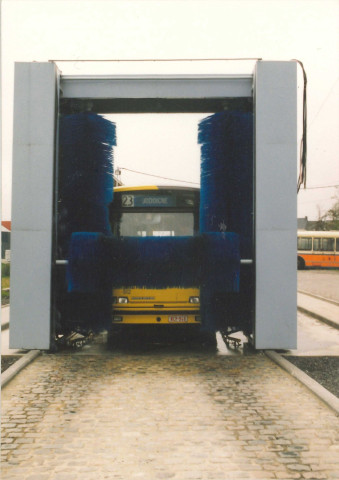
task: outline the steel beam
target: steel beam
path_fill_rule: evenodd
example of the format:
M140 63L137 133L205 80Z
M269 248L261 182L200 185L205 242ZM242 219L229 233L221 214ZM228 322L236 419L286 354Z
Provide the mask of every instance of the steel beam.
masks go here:
M119 99L123 98L138 99L136 98L192 99L231 97L252 97L253 75L166 75L140 75L136 76L130 75L124 76L62 76L61 81L62 98L72 98L93 99L112 98Z

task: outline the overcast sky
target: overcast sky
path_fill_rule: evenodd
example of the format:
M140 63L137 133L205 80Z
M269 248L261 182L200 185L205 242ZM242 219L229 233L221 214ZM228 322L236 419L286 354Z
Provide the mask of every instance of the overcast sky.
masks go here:
M266 60L281 60L300 59L304 64L308 78L308 164L307 189L300 192L298 198L298 215L315 219L319 208L323 212L331 206L335 189L327 186L339 184L339 4L336 0L235 0L204 1L174 0L168 1L54 0L2 0L2 149L3 219L10 219L13 87L15 61L47 61L51 59L75 59L72 63L57 63L64 74L103 73L249 73L253 71L254 62L122 63L99 64L81 63L82 59L235 58L260 57ZM196 144L196 127L201 115L163 115L113 116L117 122L118 144L115 157L116 166L194 182L199 181L199 150ZM121 170L124 183L158 183L157 179Z

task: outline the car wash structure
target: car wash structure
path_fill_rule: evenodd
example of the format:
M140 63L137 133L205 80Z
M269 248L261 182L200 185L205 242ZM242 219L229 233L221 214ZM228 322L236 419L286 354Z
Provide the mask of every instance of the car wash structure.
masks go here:
M110 327L112 289L130 285L130 269L134 268L134 286L142 288L166 288L196 286L200 288L202 328L208 331L244 331L257 349L291 349L296 347L296 209L298 148L297 135L297 62L257 61L252 75L108 76L63 76L54 63L17 63L15 69L11 285L10 348L51 349L56 332L80 321L93 330ZM113 178L113 158L116 141L115 125L99 115L110 113L174 113L216 112L200 122L196 135L201 149L200 231L195 237L146 237L127 240L113 236L108 219L108 209L114 195Z

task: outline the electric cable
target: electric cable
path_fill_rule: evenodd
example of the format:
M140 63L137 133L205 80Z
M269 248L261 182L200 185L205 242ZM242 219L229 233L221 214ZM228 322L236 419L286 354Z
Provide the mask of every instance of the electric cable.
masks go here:
M314 122L317 118L319 114L330 97L339 80L339 77L338 77L330 89L326 97L323 101L316 113L311 121L308 126L308 129L310 129Z
M330 188L334 188L339 187L339 184L335 184L333 185L317 186L310 187L304 188L307 190L315 189Z
M292 59L295 61L301 66L303 74L303 80L304 84L303 89L303 132L300 147L299 175L297 185L297 192L299 192L301 185L304 185L304 188L306 188L307 161L307 77L305 69L302 62L296 59Z
M175 179L167 177L161 176L143 172L138 171L130 169L123 167L119 167L120 170L124 170L135 173L143 175L148 176L159 178L166 180L175 181L183 183L189 183L193 184L200 185L198 182L194 182L190 181Z

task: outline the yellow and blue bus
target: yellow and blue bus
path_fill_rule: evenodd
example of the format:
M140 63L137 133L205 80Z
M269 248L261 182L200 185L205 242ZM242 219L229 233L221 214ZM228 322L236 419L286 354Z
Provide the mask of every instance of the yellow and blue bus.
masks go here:
M114 191L114 199L110 207L110 223L114 237L123 237L193 236L199 234L199 189L195 188L171 186L141 186L137 187L116 187ZM112 328L109 334L109 343L114 344L122 334L141 336L155 333L171 338L173 333L175 338L205 337L200 332L200 308L199 289L195 287L169 288L137 288L132 285L127 288L113 288L112 317Z

